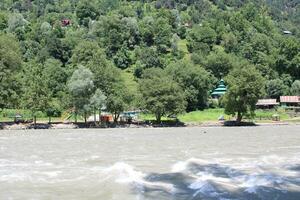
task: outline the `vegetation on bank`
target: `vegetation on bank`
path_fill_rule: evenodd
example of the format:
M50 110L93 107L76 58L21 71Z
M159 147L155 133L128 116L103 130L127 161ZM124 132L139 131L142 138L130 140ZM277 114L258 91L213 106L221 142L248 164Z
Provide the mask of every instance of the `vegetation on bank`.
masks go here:
M226 115L223 108L216 108L214 109L207 109L200 111L195 111L183 114L177 115L177 121L184 123L197 123L214 122L218 122L220 118L224 118L224 120L234 120L234 117L230 115ZM281 108L276 109L268 110L255 110L255 116L244 120L259 122L271 122L278 119L284 122L300 122L300 117L296 117L287 112ZM14 122L15 113L22 115L22 119L26 121L32 120L32 115L29 110L24 110L4 109L0 115L0 122ZM141 113L137 116L139 121L156 121L155 115L145 113ZM67 121L73 122L77 119L73 116L67 119L64 117L52 117L51 120L52 123L59 123ZM37 118L39 122L47 123L49 122L49 118L46 113L38 112ZM176 118L169 116L171 117L162 117L161 120L163 122L168 121L172 121L176 120ZM84 123L84 117L78 115L77 122ZM69 114L64 114L65 117Z
M255 105L258 98L277 98L282 95L300 95L300 5L295 1L280 0L276 1L204 0L163 0L135 1L107 0L63 0L59 1L47 0L2 0L0 6L0 109L16 108L29 111L34 122L41 112L53 117L64 118L64 112L73 113L76 121L77 116L85 121L88 115L100 115L103 108L112 113L116 122L123 111L140 109L148 111L159 122L166 116L194 112L212 107L209 98L219 79L224 78L228 87L228 91L220 103L228 115L236 115L237 120L254 117Z

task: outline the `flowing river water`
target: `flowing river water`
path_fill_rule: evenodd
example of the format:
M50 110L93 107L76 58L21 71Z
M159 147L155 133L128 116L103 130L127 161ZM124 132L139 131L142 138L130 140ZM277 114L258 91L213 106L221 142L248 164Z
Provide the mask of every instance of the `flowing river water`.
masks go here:
M300 200L300 126L267 126L236 128L216 127L212 128L120 129L45 130L0 131L0 199L9 200L18 199L62 199L81 200L85 199L106 200L216 200L242 199L283 200Z

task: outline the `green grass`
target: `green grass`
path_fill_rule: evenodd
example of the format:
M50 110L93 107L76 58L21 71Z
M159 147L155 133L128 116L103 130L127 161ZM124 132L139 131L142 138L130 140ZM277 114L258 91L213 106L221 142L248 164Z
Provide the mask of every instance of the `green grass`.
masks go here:
M178 46L178 50L182 51L184 53L184 57L186 60L190 60L191 59L191 55L188 50L187 45L187 40L179 40L177 44Z
M256 110L255 120L272 120L272 116L274 115L278 115L280 116L280 120L286 120L290 119L290 117L284 110L279 108L280 109L274 110Z
M178 116L179 120L183 122L201 122L214 121L218 121L218 118L222 115L224 115L225 119L229 119L229 116L225 115L224 114L224 109L205 109L207 110L200 111L196 111L188 113Z
M127 71L122 71L121 75L124 81L126 86L131 94L136 94L138 89L138 83L135 81L133 73L128 70L129 71L125 70Z
M139 119L143 120L144 121L152 121L156 120L155 116L151 114L143 113L139 115ZM161 120L164 121L169 120L172 118L162 117Z
M225 120L232 120L235 118L234 117L227 115L224 114L224 109L220 108L216 109L208 109L201 111L196 111L179 115L178 118L181 122L188 123L192 123L190 122L197 123L210 122L214 122L218 121L218 119L222 114L225 118ZM248 119L250 120L254 120L257 122L267 122L272 121L272 116L276 114L280 116L280 120L283 121L293 121L285 111L283 110L278 109L277 111L273 110L257 110L254 119ZM154 116L150 114L143 114L139 117L143 120L155 120ZM169 120L169 119L165 117L161 119L164 120ZM244 119L247 120L247 118Z

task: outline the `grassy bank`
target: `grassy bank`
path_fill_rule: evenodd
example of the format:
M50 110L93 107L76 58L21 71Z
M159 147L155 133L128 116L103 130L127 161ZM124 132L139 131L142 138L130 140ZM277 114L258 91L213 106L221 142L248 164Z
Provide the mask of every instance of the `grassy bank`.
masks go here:
M189 122L202 122L213 121L217 121L219 117L223 115L227 121L228 120L230 119L230 116L224 115L224 109L205 109L207 110L200 111L196 111L188 113L178 116L179 120L186 123Z
M181 122L188 123L194 123L213 122L217 122L220 116L224 116L225 120L231 120L235 119L231 116L224 114L224 109L220 108L215 109L208 109L201 111L196 111L179 115L178 118ZM245 119L246 121L265 122L269 122L273 120L273 115L279 115L280 121L299 122L300 118L294 117L290 117L288 113L283 109L279 109L277 110L257 110L254 119ZM0 114L0 122L14 122L14 117L16 113L22 115L24 120L29 120L33 118L30 111L26 110L4 109ZM37 119L39 122L43 122L47 123L49 119L45 113L39 112L37 114ZM140 114L139 119L145 121L149 121L155 120L154 115L148 114ZM63 122L65 117L52 117L51 120L53 122ZM163 121L170 120L175 120L172 118L163 117L162 119ZM82 122L83 118L78 115L78 122ZM68 120L73 121L75 120L72 117Z
M217 122L220 116L224 116L225 120L232 120L235 118L224 113L224 109L220 108L216 108L218 109L206 109L202 111L196 111L179 115L178 118L181 122L188 123L196 123L211 122ZM280 109L276 110L256 110L254 119L249 119L245 118L246 121L253 121L253 120L257 122L268 122L273 120L273 115L278 115L281 121L294 121L298 118L291 118L283 109ZM155 120L155 116L147 114L143 114L139 117L143 120ZM162 118L162 120L171 120L168 118Z

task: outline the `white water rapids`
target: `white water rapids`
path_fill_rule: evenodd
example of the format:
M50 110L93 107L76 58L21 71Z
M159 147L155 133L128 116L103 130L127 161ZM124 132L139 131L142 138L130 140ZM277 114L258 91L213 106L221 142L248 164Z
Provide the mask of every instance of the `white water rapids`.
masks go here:
M145 129L114 129L52 130L0 131L0 199L8 200L31 199L64 199L131 200L238 200L255 199L270 200L300 200L300 126L294 126L269 126L238 128L187 128Z

